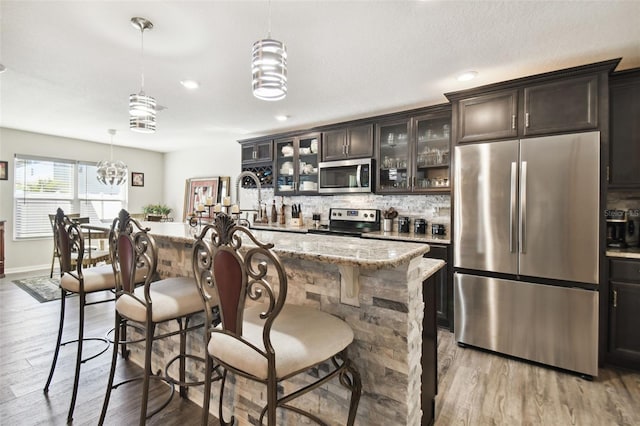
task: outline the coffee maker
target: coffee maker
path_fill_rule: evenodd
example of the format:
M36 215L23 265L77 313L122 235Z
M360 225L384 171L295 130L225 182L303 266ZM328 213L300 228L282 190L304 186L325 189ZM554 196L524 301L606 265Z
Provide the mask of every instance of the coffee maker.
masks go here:
M605 213L607 229L607 247L614 248L627 248L628 244L625 240L625 235L627 231L627 223L626 212L622 210L607 210Z
M627 211L624 237L626 244L630 247L636 247L640 245L640 209L631 209Z

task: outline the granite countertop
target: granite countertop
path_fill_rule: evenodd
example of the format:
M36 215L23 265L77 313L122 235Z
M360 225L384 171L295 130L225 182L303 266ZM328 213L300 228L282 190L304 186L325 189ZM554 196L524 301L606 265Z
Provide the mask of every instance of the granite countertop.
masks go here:
M640 259L640 247L635 247L633 248L620 249L614 248L608 248L606 251L606 256L609 257L632 258L630 259Z
M302 259L351 266L357 266L369 269L393 268L409 262L412 259L422 256L430 250L428 244L416 244L409 242L386 240L367 240L356 237L336 236L321 234L311 234L292 232L286 233L269 230L251 229L258 240L264 243L273 243L275 252L282 257ZM184 223L174 222L142 222L142 225L151 228L150 233L158 238L163 237L178 243L188 243L193 241L195 235L199 230ZM246 244L251 244L249 240L245 239Z

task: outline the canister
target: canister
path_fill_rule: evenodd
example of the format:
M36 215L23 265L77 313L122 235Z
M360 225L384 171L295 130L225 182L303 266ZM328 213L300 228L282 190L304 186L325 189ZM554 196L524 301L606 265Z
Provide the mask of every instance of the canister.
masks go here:
M410 227L410 218L408 217L399 217L398 220L398 232L401 233L409 233Z
M445 235L445 228L444 224L432 224L432 234L435 235Z
M417 234L426 234L426 220L421 218L418 218L414 220L414 233Z

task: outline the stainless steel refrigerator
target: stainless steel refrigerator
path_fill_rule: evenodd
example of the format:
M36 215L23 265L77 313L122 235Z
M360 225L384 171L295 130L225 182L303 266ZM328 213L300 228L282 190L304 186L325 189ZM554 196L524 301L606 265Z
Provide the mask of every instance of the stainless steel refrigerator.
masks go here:
M599 204L600 132L583 133L464 145L455 147L454 236L454 316L456 341L592 376L597 376L598 352Z

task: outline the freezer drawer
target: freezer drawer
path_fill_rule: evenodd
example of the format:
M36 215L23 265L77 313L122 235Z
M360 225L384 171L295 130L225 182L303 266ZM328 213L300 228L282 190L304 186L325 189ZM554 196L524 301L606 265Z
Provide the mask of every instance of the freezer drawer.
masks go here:
M574 288L559 287L457 273L454 276L454 316L456 341L478 347L593 376L598 374L598 292Z

